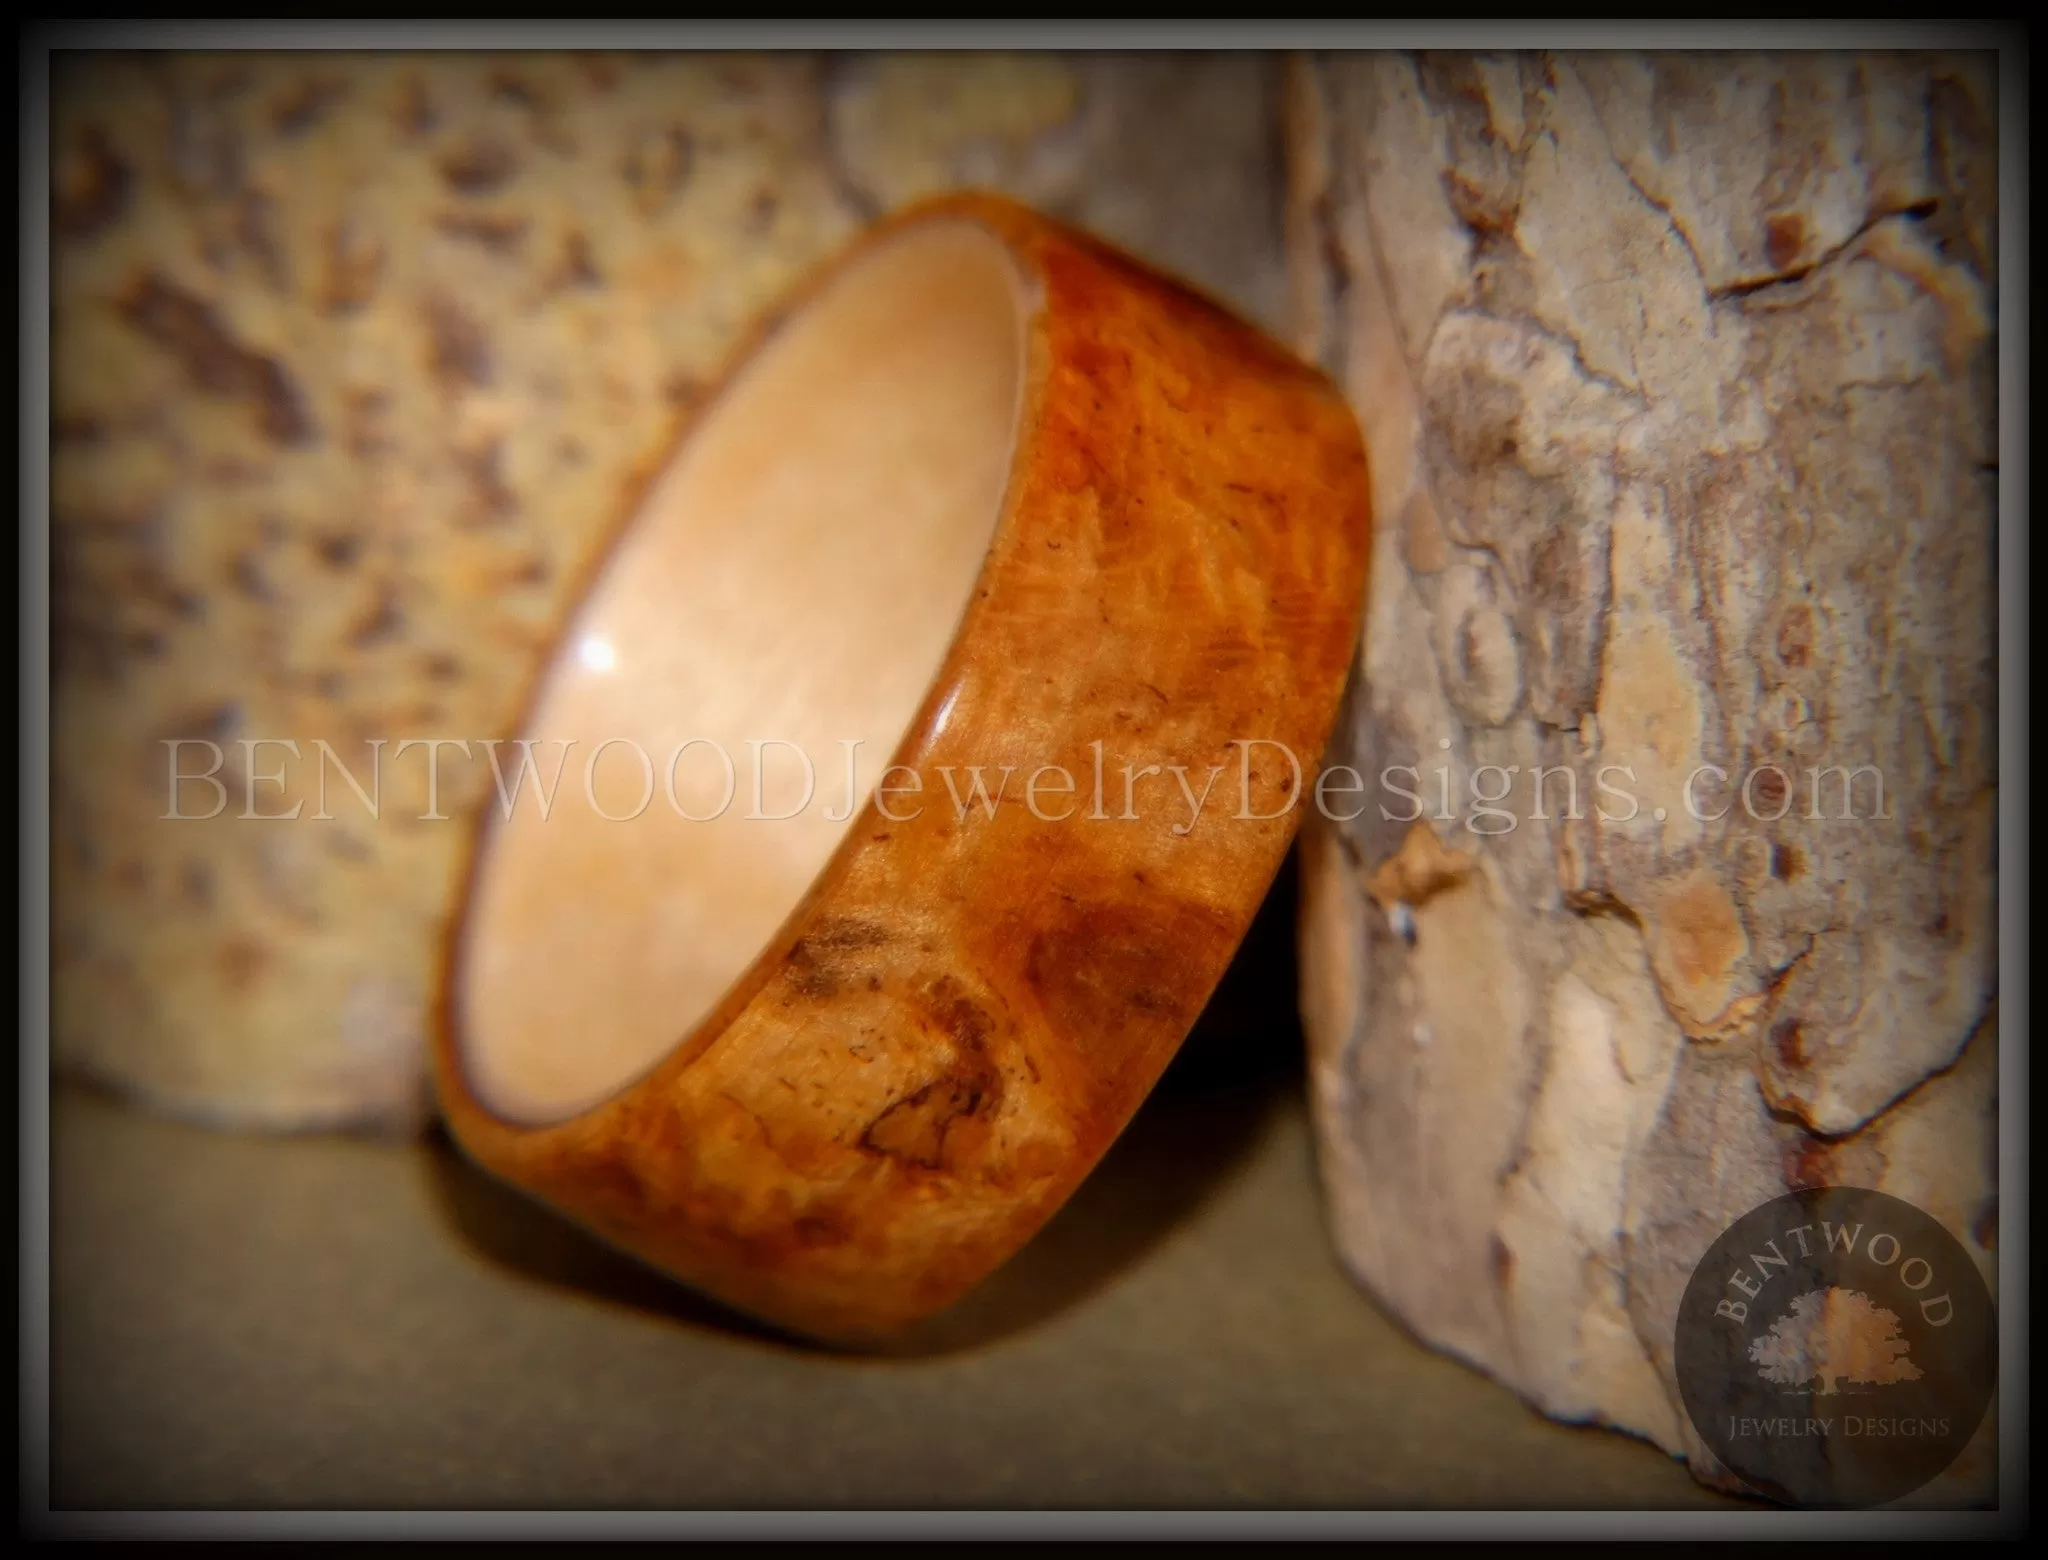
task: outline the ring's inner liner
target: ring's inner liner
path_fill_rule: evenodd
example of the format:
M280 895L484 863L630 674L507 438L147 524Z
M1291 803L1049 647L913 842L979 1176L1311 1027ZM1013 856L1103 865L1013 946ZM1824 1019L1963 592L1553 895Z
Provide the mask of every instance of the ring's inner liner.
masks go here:
M857 258L776 333L727 387L660 475L568 631L523 731L532 763L509 816L501 794L517 776L523 749L503 743L454 978L461 1052L470 1088L503 1119L535 1123L567 1118L617 1092L673 1048L758 955L813 882L873 788L933 682L976 582L1003 499L1020 410L1026 309L1019 270L995 237L965 222L940 221L906 230ZM554 798L544 818L536 782Z

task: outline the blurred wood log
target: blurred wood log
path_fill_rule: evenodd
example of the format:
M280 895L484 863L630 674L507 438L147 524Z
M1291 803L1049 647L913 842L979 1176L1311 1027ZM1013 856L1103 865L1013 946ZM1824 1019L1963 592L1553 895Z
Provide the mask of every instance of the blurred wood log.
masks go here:
M239 1127L414 1126L426 1110L422 1037L465 828L494 785L484 751L397 749L407 739L501 737L621 492L757 312L868 217L949 184L989 184L1081 221L1277 324L1284 298L1275 67L1251 57L862 56L97 55L60 58L53 80L54 1036L56 1063L165 1111ZM226 806L214 819L169 819L169 738L218 742ZM371 742L382 738L382 783L373 820L335 764L370 789ZM180 790L182 811L205 814L218 795L198 780ZM177 750L195 774L210 750Z
M1331 755L1365 776L1364 812L1342 825L1313 820L1303 854L1304 1003L1325 1180L1337 1243L1358 1279L1427 1341L1483 1367L1550 1414L1626 1427L1720 1475L1684 1418L1671 1370L1672 1322L1693 1264L1734 1218L1792 1186L1860 1184L1906 1197L1962 1235L1989 1276L1996 1248L1995 1126L1995 62L1974 57L1325 56L1289 67L1290 243L1298 339L1347 384L1368 436L1379 537L1359 684ZM1976 1445L1927 1499L1988 1487L1993 1412Z

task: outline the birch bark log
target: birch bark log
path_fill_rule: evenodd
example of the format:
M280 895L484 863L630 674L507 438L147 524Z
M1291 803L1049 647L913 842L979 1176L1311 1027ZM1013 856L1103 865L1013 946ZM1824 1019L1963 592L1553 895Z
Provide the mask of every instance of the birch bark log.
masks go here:
M1368 434L1378 534L1360 678L1330 755L1364 777L1351 822L1313 820L1303 842L1303 993L1325 1180L1339 1249L1358 1279L1426 1340L1500 1377L1549 1414L1628 1428L1725 1479L1685 1421L1672 1376L1671 1323L1694 1262L1734 1218L1789 1187L1867 1185L1914 1201L1960 1235L1990 1277L1996 1249L1995 642L1995 64L1989 57L1609 56L1359 56L1297 60L1289 75L1290 247L1299 342L1347 384ZM1970 1452L1924 1499L1989 1487L1994 1412Z

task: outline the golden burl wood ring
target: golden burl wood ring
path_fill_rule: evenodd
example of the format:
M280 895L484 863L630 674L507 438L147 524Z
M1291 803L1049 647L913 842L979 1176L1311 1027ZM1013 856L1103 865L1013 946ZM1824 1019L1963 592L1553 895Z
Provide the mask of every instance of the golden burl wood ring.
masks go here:
M875 1344L956 1300L1024 1244L1075 1189L1150 1090L1203 1007L1275 876L1310 794L1358 639L1370 532L1365 459L1353 414L1327 379L1218 305L1097 240L998 197L948 196L884 220L818 273L757 334L628 499L503 759L557 785L484 810L450 939L435 1078L449 1129L480 1165L687 1284L783 1329L844 1345Z

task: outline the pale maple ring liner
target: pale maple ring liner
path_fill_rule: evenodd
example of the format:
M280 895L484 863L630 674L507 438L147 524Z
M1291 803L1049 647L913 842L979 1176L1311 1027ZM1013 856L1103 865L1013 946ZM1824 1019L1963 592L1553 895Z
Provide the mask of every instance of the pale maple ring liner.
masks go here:
M1286 747L1312 784L1357 645L1371 530L1364 453L1353 414L1326 378L1218 305L1092 238L998 197L956 194L909 209L867 231L773 315L623 505L617 530L530 701L521 732L537 740L630 738L661 755L683 740L865 742L859 806L777 822L656 809L636 824L485 810L450 938L434 1069L448 1127L481 1166L685 1283L787 1331L842 1345L878 1344L956 1300L1029 1240L1086 1176L1150 1090L1206 1003L1275 876L1301 815L1284 762L1253 763L1251 793L1201 815L1162 805L1094 817L1088 788L1098 754L1237 776L1249 740ZM959 813L943 794L874 796L883 769L999 773L1066 769L1078 792Z

